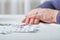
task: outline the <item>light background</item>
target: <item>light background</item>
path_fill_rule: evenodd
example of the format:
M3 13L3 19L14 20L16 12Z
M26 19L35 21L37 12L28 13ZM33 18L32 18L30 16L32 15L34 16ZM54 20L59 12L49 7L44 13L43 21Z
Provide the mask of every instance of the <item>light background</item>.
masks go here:
M16 15L19 14L17 15L23 14L28 12L39 5L45 1L48 1L46 0L0 0L0 15L7 15L8 14L12 15Z

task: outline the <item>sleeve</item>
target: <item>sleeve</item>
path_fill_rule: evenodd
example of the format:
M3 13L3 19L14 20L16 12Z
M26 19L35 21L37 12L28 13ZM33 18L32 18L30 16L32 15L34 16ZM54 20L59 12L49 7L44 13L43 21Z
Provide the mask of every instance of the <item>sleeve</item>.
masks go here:
M37 7L38 8L48 8L55 9L54 4L53 6L52 1L47 1Z
M59 24L60 24L60 11L59 11L56 17L56 23Z

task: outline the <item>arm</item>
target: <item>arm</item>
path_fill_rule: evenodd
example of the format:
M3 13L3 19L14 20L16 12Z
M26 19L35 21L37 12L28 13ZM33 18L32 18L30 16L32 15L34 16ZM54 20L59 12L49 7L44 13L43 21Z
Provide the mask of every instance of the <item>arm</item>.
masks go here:
M31 24L36 24L40 22L41 22L42 19L43 22L52 23L59 23L60 25L60 20L59 22L60 18L59 20L60 16L60 11L58 14L58 10L56 10L55 6L50 2L52 1L47 1L49 2L46 2L41 5L40 5L35 9L34 9L27 14L26 17L23 21L24 23ZM38 13L38 14L35 13L39 12ZM50 8L50 9L49 10L49 8Z
M38 6L38 8L45 8L56 9L54 6L56 4L52 4L52 2L47 2L43 3L43 4ZM56 23L59 24L60 24L60 11L58 9L58 12L56 16Z

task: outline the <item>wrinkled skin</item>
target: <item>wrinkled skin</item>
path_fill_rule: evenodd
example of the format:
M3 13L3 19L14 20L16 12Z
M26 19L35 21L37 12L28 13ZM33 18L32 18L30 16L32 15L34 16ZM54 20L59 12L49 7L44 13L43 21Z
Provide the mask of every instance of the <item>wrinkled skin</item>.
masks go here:
M51 23L56 23L56 18L58 11L59 10L55 10L46 8L38 8L31 10L28 14L27 12L25 19L24 18L22 22L28 24L37 24L41 22L42 20L42 22Z

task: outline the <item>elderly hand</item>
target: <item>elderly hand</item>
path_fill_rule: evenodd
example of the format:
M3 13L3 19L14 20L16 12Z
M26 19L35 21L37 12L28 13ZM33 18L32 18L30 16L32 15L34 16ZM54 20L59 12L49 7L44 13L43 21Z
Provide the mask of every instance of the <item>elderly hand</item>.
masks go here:
M21 22L28 24L37 24L41 22L42 21L48 23L55 23L56 21L56 16L58 12L59 11L51 9L45 8L39 8L35 9L29 12L26 16L26 18Z

